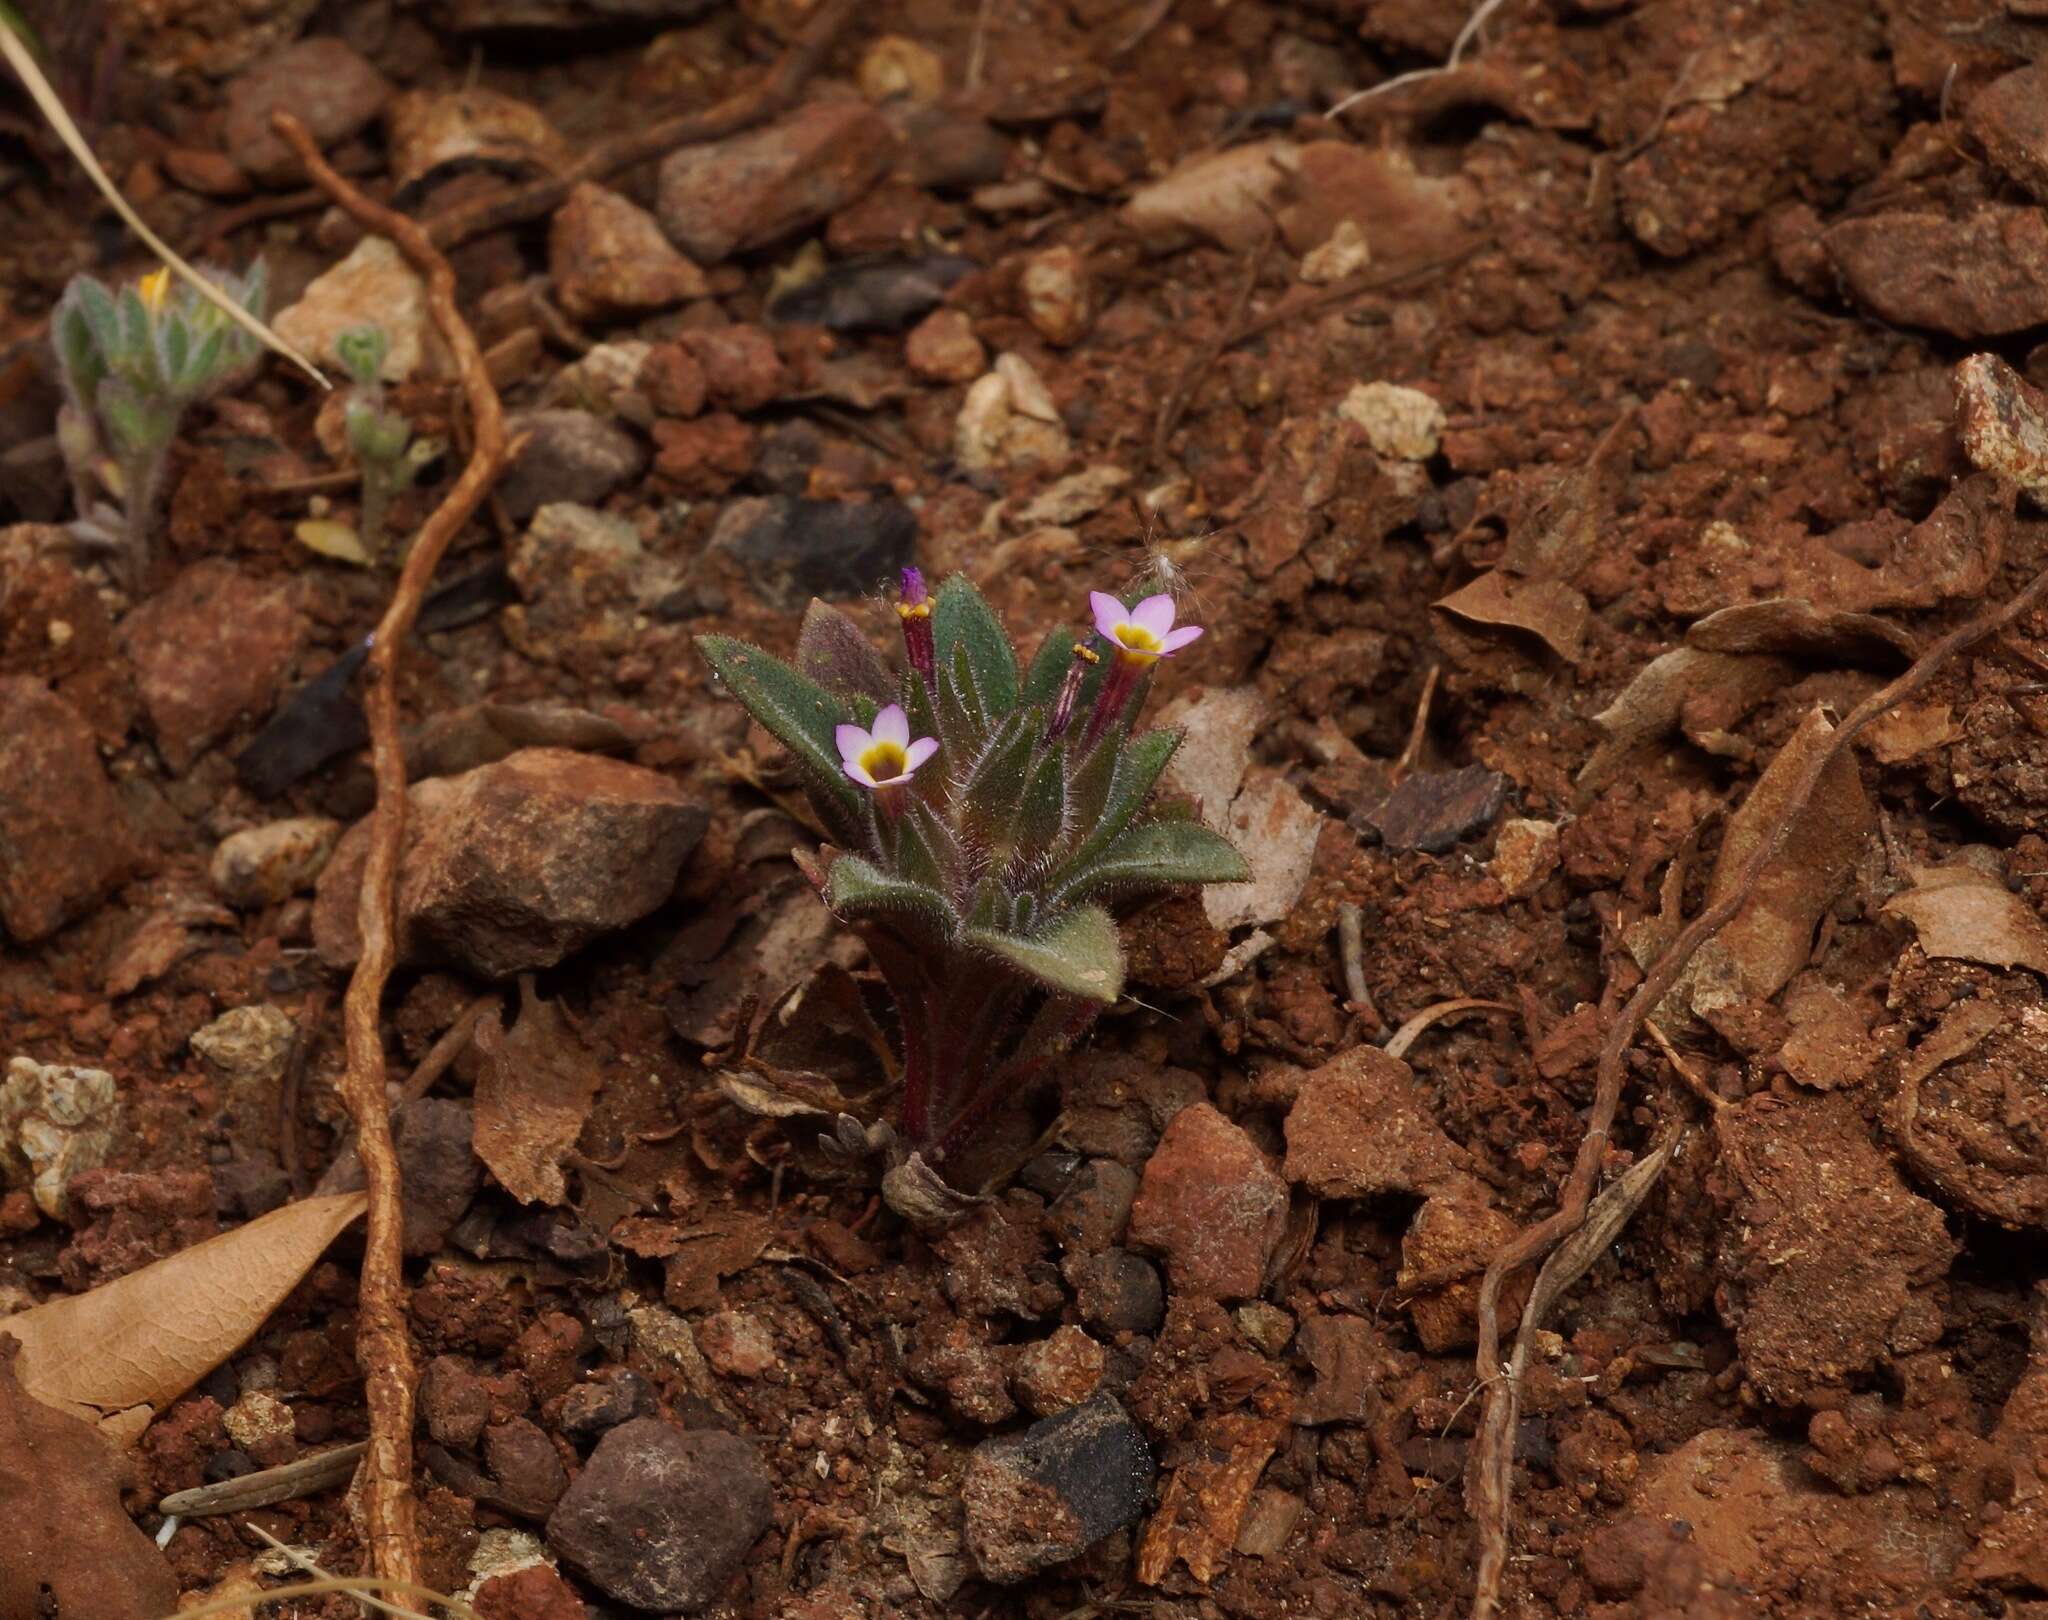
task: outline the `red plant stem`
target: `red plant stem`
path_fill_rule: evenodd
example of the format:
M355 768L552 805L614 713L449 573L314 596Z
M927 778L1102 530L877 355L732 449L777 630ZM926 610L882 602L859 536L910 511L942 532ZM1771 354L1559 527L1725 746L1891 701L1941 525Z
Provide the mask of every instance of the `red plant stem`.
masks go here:
M1100 689L1082 741L1083 750L1091 748L1120 718L1143 673L1142 665L1130 658L1118 653Z

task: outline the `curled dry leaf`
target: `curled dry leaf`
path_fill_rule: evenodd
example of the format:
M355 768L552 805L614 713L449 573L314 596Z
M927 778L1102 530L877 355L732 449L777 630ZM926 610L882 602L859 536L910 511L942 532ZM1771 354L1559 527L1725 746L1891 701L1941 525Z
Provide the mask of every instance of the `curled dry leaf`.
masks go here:
M948 1185L919 1153L913 1153L902 1163L887 1170L881 1180L882 1199L890 1208L920 1230L930 1231L952 1226L978 1206L992 1202L988 1197L964 1193Z
M0 1333L0 1525L0 1620L153 1620L170 1613L179 1596L177 1582L165 1557L129 1519L121 1500L120 1460L89 1424L28 1396L16 1379L15 1347Z
M1686 632L1685 645L1710 652L1775 655L1828 663L1846 663L1860 667L1903 668L1918 655L1918 641L1903 629L1876 615L1825 609L1803 599L1780 597L1723 608L1695 622Z
M1713 652L1685 645L1662 655L1643 668L1608 708L1593 718L1604 737L1580 772L1579 784L1592 789L1610 781L1634 753L1680 731L1711 752L1730 753L1723 740L1728 729L1746 713L1793 678L1796 666L1782 658Z
M2048 929L2024 899L2008 890L2000 877L1965 858L1945 865L1912 868L1910 888L1885 905L1885 914L1902 916L1914 926L1922 950L1930 957L1960 959L2003 968L2022 966L2048 976Z
M1438 609L1483 627L1513 630L1533 635L1561 660L1574 664L1582 651L1591 611L1586 598L1576 587L1558 579L1522 579L1495 568L1433 604Z
M531 975L521 975L519 1019L508 1033L494 1008L479 1021L473 1038L484 1060L475 1089L475 1151L502 1186L523 1203L563 1204L568 1191L560 1166L580 1134L602 1080L597 1061L568 1024L557 1003L539 998Z
M340 1232L362 1213L366 1202L359 1192L303 1200L79 1295L56 1299L5 1319L5 1331L24 1346L14 1369L23 1390L41 1402L98 1425L102 1433L124 1445L132 1442L155 1415L247 1342Z
M1771 997L1806 963L1819 919L1849 876L1875 826L1875 812L1865 792L1852 753L1845 751L1827 767L1805 808L1795 820L1739 913L1699 949L1671 994L1677 1005L1703 1017L1734 1003ZM1730 819L1707 890L1707 905L1723 899L1756 846L1776 827L1792 786L1813 756L1826 750L1836 729L1818 708L1809 712Z

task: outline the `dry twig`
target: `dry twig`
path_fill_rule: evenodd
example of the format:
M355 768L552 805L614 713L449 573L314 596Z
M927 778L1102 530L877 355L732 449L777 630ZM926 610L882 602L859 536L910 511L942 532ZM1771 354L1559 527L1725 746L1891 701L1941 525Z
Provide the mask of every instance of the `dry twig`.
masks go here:
M455 276L419 224L366 198L327 164L300 121L281 111L272 122L318 184L365 229L390 239L427 283L431 314L457 364L473 422L474 446L462 474L418 533L376 632L363 677L377 792L358 912L362 951L344 1001L347 1067L343 1088L365 1170L369 1203L357 1345L372 1429L365 1466L364 1512L373 1572L396 1582L417 1583L420 1574L410 1465L415 1381L403 1286L401 1181L385 1097L386 1067L379 1019L380 1001L395 960L395 890L404 830L407 787L398 708L397 664L440 558L482 502L508 458L502 410L475 338L457 308Z
M803 27L796 40L760 83L706 110L663 119L594 146L559 171L504 194L457 207L428 221L426 234L436 248L449 249L495 230L540 218L560 206L578 183L603 181L630 167L662 157L681 147L724 138L766 122L790 107L857 10L857 0L829 0Z
M1859 704L1805 764L1771 829L1744 861L1727 893L1683 929L1643 979L1604 1038L1598 1061L1596 1095L1589 1122L1557 1210L1506 1245L1486 1271L1479 1296L1477 1372L1487 1391L1467 1478L1468 1508L1478 1528L1481 1547L1471 1620L1490 1620L1499 1612L1500 1590L1507 1560L1513 1434L1519 1412L1519 1381L1514 1374L1544 1317L1535 1299L1522 1311L1513 1364L1502 1364L1498 1302L1509 1275L1546 1255L1581 1228L1606 1155L1624 1084L1626 1055L1650 1014L1668 993L1697 949L1738 914L1827 770L1869 722L1920 692L1952 658L2013 623L2048 597L2048 571L2042 572L2004 606L1994 607L1932 644L1906 672Z
M1324 117L1334 120L1356 105L1411 83L1439 77L1454 71L1461 65L1466 52L1479 38L1482 27L1505 0L1480 0L1455 38L1447 60L1441 65L1402 73L1373 86L1351 93L1332 106Z
M1398 784L1413 769L1426 741L1431 711L1441 672L1441 665L1433 663L1426 674L1405 746L1390 771L1391 780Z

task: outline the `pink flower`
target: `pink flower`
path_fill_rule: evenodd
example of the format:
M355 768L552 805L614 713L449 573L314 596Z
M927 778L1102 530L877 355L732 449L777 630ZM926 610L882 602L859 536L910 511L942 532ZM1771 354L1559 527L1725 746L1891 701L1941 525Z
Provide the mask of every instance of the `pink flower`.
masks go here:
M1128 609L1115 597L1102 592L1091 592L1090 599L1096 631L1115 648L1120 662L1144 665L1172 655L1204 634L1202 627L1190 625L1175 629L1176 604L1170 594L1154 594Z
M939 742L930 736L911 741L907 716L899 705L889 704L877 712L871 730L850 723L837 726L835 738L847 776L869 789L895 788L909 782L916 770L938 750Z

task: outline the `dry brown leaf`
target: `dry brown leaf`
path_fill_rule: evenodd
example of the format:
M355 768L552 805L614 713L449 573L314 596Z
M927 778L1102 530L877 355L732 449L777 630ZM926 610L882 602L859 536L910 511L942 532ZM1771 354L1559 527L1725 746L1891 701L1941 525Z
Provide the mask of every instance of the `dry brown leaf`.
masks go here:
M1964 732L1954 718L1951 703L1903 704L1880 715L1865 728L1861 738L1878 762L1889 765L1902 763L1962 738Z
M1597 787L1613 777L1631 754L1680 730L1704 746L1796 675L1794 665L1781 658L1714 652L1685 645L1662 655L1641 670L1609 707L1593 718L1604 737L1578 775L1581 786Z
M1968 860L1948 864L1910 869L1912 887L1886 904L1884 913L1901 915L1915 927L1920 946L1929 957L1960 959L2003 968L2021 966L2048 975L2048 928L2023 898L2011 892L2000 878Z
M1766 654L1884 668L1904 668L1919 653L1917 640L1903 629L1876 615L1824 609L1807 600L1780 597L1723 608L1695 622L1686 632L1685 645L1708 651L1737 654Z
M677 1228L668 1236L673 1245L666 1254L665 1300L673 1309L684 1310L705 1309L716 1302L720 1280L751 1268L765 1249L774 1229L766 1218L736 1212L691 1226Z
M1433 604L1438 609L1483 627L1508 629L1536 636L1556 657L1573 664L1582 650L1591 612L1586 597L1572 585L1556 579L1522 579L1495 568Z
M15 1369L23 1389L43 1403L91 1422L120 1444L132 1443L152 1417L245 1344L336 1238L366 1207L361 1192L302 1200L82 1294L56 1299L5 1319L4 1330L24 1347Z
M26 1396L16 1377L14 1348L4 1337L18 1317L0 1325L0 1526L0 1620L153 1620L170 1613L178 1597L178 1584L166 1559L129 1518L121 1502L120 1459L89 1424Z
M597 1061L565 1021L557 1003L540 999L529 974L520 977L521 1006L517 1022L508 1034L494 1009L478 1022L473 1039L484 1060L475 1088L475 1151L501 1185L521 1202L561 1206L568 1192L559 1164L579 1137L602 1080Z
M1740 1001L1766 999L1787 983L1807 961L1820 917L1846 881L1875 826L1875 812L1865 792L1852 753L1845 751L1827 767L1807 804L1787 833L1739 913L1699 949L1671 996L1678 1006L1701 1016ZM1706 893L1709 906L1723 899L1758 843L1778 824L1788 793L1813 756L1827 749L1836 729L1816 707L1780 749L1740 807L1732 815Z

